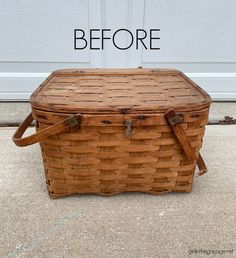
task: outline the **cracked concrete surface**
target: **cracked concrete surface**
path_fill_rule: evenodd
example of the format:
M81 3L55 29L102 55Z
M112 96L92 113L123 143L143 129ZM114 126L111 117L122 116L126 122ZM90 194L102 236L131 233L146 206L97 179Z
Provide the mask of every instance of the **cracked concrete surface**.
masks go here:
M0 155L1 159L0 172L0 225L1 229L0 240L0 257L22 257L27 258L37 257L41 258L80 257L98 258L113 257L151 257L165 258L170 257L236 257L236 251L236 186L236 125L228 126L207 126L203 145L202 154L208 166L209 172L201 177L196 176L192 193L186 194L179 194L175 193L158 196L139 193L132 193L121 194L111 197L104 197L93 195L77 195L65 198L53 200L48 197L45 186L42 162L39 145L35 145L23 148L16 147L10 140L15 128L0 128ZM212 250L231 250L232 253L222 255L188 254L193 249ZM32 128L28 130L32 132Z

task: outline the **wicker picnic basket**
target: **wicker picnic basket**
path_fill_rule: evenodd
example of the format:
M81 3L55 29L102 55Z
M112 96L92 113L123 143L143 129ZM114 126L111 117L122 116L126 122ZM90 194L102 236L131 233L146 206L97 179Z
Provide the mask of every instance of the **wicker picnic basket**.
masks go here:
M15 144L19 146L24 146L40 142L44 164L47 188L50 196L54 198L79 193L95 193L105 195L109 195L122 192L140 191L155 194L169 192L190 192L192 188L194 173L197 164L199 168L199 174L206 173L206 167L199 151L201 147L205 128L208 121L208 116L211 99L204 91L181 72L176 70L164 69L86 69L82 70L66 69L53 72L39 87L31 96L32 112L19 127L13 137ZM25 131L34 119L36 123L36 134L22 138Z

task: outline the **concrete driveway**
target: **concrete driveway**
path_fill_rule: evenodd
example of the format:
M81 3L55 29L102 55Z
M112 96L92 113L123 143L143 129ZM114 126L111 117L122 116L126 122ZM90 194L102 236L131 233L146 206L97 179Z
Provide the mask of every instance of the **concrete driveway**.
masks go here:
M112 197L104 197L92 195L80 195L54 200L49 198L46 191L40 149L38 145L22 148L17 147L10 141L15 128L0 128L0 135L0 225L1 229L0 240L0 257L40 257L44 258L71 257L132 257L136 258L143 257L178 257L236 257L236 251L236 125L228 126L211 125L207 127L202 153L208 166L209 172L201 177L196 176L193 191L189 194L171 194L156 196L141 193L123 194Z

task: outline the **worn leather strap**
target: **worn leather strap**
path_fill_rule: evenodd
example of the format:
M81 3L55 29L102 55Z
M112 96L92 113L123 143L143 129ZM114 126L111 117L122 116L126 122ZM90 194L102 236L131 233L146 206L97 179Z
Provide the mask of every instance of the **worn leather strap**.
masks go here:
M79 114L73 115L55 124L41 130L32 135L22 138L23 135L26 130L32 122L34 120L31 112L26 118L20 125L13 136L12 139L17 146L21 147L30 145L44 140L50 136L53 135L66 131L70 128L74 127L79 125L81 120L81 114Z
M197 157L194 150L193 149L181 124L183 121L183 116L179 115L181 114L176 114L176 113L173 109L169 109L166 113L165 116L166 120L167 120L180 144L183 149L185 154L189 160L193 162L196 161L199 169L199 175L202 175L207 172L207 168L204 161L202 157L199 152L199 156Z

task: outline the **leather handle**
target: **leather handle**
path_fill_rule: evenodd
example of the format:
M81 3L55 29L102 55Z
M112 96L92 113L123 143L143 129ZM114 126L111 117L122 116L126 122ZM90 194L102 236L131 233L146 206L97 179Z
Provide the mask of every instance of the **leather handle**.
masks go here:
M44 140L50 136L53 135L63 132L71 128L80 124L82 116L79 114L73 115L55 124L41 130L32 135L22 138L23 135L26 130L32 122L34 119L32 115L32 113L30 113L26 118L20 125L13 136L12 139L17 146L21 147L30 145Z
M183 116L180 114L176 114L176 112L172 109L170 109L166 112L165 117L167 121L171 127L175 135L184 151L185 154L189 160L193 162L196 161L199 169L199 175L202 175L207 172L207 168L203 159L199 152L199 154L198 158L195 153L195 152L192 147L182 126L181 124L183 121Z

